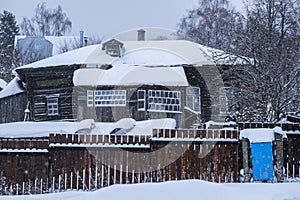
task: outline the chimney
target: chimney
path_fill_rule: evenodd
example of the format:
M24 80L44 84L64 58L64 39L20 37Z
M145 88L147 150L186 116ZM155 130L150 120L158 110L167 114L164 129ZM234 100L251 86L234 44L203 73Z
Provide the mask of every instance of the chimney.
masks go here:
M80 48L83 47L84 43L84 31L80 31L80 40L79 38L80 42Z
M86 35L84 38L84 46L88 46L88 37Z
M145 33L146 31L142 29L140 29L136 32L138 32L138 39L137 37L138 41L145 41Z

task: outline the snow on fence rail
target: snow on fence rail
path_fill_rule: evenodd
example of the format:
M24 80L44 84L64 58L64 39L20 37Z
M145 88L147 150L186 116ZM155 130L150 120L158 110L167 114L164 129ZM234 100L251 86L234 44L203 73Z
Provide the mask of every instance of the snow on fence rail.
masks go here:
M110 147L117 148L115 147L126 148L150 148L150 136L144 135L108 135L85 134L50 134L49 138L49 147L89 147L89 148Z
M237 124L240 131L241 130L251 128L273 128L277 126L281 127L284 131L300 131L300 124L298 123L269 123L251 122L241 122Z
M43 152L41 153L46 152L49 146L49 138L47 137L42 137L38 138L0 138L0 153L3 152L9 152L13 153L14 152L18 153L22 152L26 153L27 152L32 152L36 153Z
M206 142L210 141L215 142L237 142L238 140L238 134L236 130L231 130L209 129L202 129L204 130L196 129L181 129L177 130L159 129L154 129L153 131L153 135L154 135L151 139L151 140L156 141L179 141L196 142L194 141L202 142Z

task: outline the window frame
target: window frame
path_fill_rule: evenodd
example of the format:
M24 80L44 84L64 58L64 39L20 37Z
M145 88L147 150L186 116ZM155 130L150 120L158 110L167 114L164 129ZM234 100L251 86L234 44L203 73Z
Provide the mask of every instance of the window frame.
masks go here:
M146 111L146 90L138 90L137 93L137 105L138 111ZM140 93L143 93L142 97L140 97ZM143 105L141 108L140 105Z
M94 90L93 93L93 105L96 107L122 107L126 106L126 90Z
M47 116L58 116L59 114L59 101L58 96L48 96L47 99Z
M87 90L87 107L93 107L94 105L94 94L93 90Z
M187 87L186 90L186 106L190 109L198 113L201 113L201 89L199 87L191 86L192 87ZM195 102L195 98L198 98L199 105L197 106L198 108L196 111L195 106L196 108ZM197 95L194 91L196 88L198 91L198 97ZM193 90L192 92L190 91Z

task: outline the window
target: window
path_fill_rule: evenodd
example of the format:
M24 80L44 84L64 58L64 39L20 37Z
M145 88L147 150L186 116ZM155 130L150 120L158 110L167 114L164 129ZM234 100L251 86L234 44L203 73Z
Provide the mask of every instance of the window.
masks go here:
M222 113L226 113L227 111L227 100L226 96L220 96L220 112Z
M121 55L121 50L123 46L123 42L122 44L120 41L113 39L108 41L104 43L103 42L102 49L105 50L106 54L107 54L114 57L120 57Z
M58 115L58 99L57 97L53 98L54 97L51 97L47 98L47 112L48 116L53 116Z
M224 87L219 89L219 99L220 113L226 113L228 110L228 97L226 96L230 96L232 92L233 92L231 87Z
M186 106L191 109L197 112L201 112L201 104L200 97L201 99L200 92L200 88L198 87L188 87L186 90Z
M120 49L119 45L115 44L111 44L113 45L107 45L106 53L111 56L115 57L119 57L120 55Z
M149 90L148 93L148 111L173 112L181 112L181 95L180 91L174 91L156 90Z
M87 90L87 107L92 107L94 103L94 101L93 90Z
M126 106L126 91L124 90L95 90L94 93L94 103L95 107L100 107L117 106ZM91 95L86 97L89 99L88 100L88 102Z
M146 91L144 90L138 90L138 94L137 92L138 98L138 110L141 111L145 111L146 109Z

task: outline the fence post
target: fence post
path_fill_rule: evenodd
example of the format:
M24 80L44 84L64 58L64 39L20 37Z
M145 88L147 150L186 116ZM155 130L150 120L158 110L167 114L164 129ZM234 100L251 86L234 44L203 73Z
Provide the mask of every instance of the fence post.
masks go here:
M25 182L23 182L22 191L22 195L26 194L25 193Z
M91 178L92 174L91 176L92 171L91 173L91 167L89 167L89 187L88 185L90 191L91 189L91 182L92 176Z
M43 179L41 179L40 182L40 194L44 193L43 192L43 187L42 189L43 183Z
M85 169L83 169L83 178L82 182L83 186L82 185L83 188L83 192L85 189Z
M250 170L249 165L249 146L250 148L249 140L248 140L244 138L242 140L242 144L243 160L244 176L244 182L250 182L251 178Z
M55 192L55 177L53 175L52 180L52 192Z
M64 182L64 186L66 192L67 190L67 172L65 172Z
M289 177L289 164L288 162L286 167L287 171L287 180Z
M77 171L76 174L76 189L78 192L79 188L79 171Z
M37 179L35 177L34 186L34 193L37 194Z
M275 138L275 148L276 152L275 159L276 162L275 163L276 168L275 172L278 182L282 182L284 181L284 177L283 168L284 162L283 145L283 139L281 134L276 133L274 134Z
M101 180L100 187L103 188L104 184L104 166L105 165L101 164ZM103 160L103 153L102 155L102 162Z
M73 172L71 172L70 179L70 189L73 190Z
M58 180L58 191L62 190L61 189L61 175L59 175Z
M95 167L95 186L94 184L95 189L98 189L98 160L96 160L97 163ZM97 157L98 159L98 156Z
M10 195L14 194L13 193L13 188L11 184L10 186Z
M28 180L28 191L29 195L31 192L31 188L29 187L31 187L30 182L30 180Z

